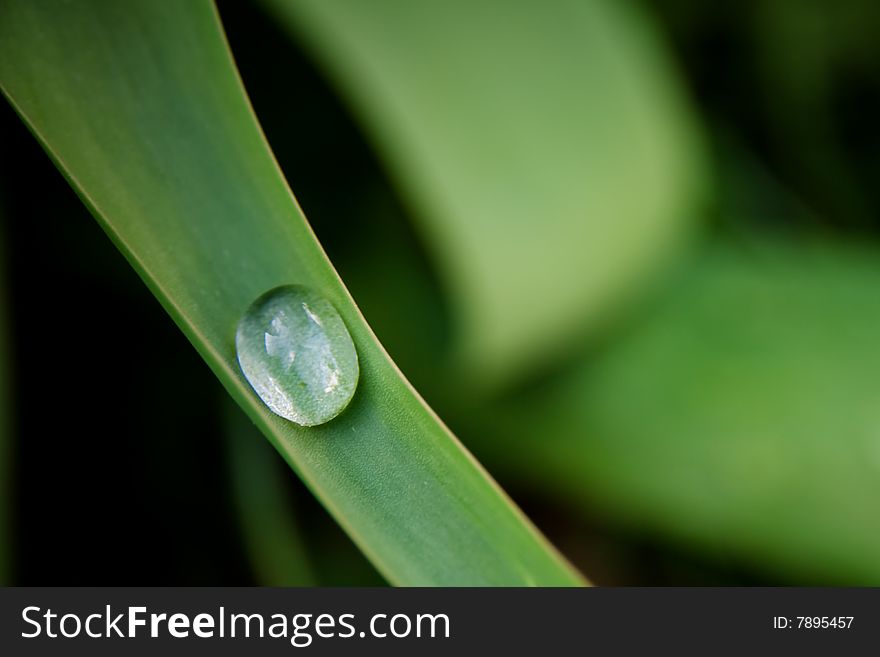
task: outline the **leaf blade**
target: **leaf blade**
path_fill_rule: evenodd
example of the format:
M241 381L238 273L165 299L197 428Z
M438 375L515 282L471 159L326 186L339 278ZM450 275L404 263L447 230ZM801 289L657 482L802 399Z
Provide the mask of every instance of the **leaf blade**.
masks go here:
M385 576L399 584L448 584L581 583L579 576L553 550L409 386L375 338L324 255L273 160L238 79L213 6L206 2L170 3L132 2L124 5L100 0L80 4L6 2L0 33L0 86L120 249L233 396ZM271 414L252 392L237 367L233 345L234 326L249 303L267 289L291 282L309 285L326 295L340 311L355 340L362 366L361 386L346 413L327 425L304 430Z

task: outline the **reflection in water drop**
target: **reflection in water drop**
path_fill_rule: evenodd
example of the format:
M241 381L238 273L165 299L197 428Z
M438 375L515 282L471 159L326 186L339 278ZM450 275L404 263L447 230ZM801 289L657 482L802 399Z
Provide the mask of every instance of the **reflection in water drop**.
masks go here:
M329 300L309 288L291 285L276 288L262 295L247 310L238 324L236 335L236 348L238 360L245 377L261 399L274 413L303 426L315 426L331 420L347 406L355 391L359 375L358 358L352 339L341 317Z

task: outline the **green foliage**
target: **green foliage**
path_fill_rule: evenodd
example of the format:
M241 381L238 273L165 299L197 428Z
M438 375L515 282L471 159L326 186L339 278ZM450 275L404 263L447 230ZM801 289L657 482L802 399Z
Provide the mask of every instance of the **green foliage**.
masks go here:
M256 429L239 410L230 404L226 419L229 461L233 494L236 502L239 521L251 564L259 584L265 586L315 586L317 582L297 520L296 510L290 502L275 462L278 457Z
M486 440L477 451L491 462L515 470L518 475L581 506L637 528L648 528L681 542L730 555L801 581L880 584L880 518L876 512L880 491L880 407L877 402L880 353L875 347L880 326L880 250L875 246L776 240L747 247L709 246L663 300L592 358L582 359L568 374L491 414L493 428L474 435L503 436L503 440Z
M577 584L581 581L422 402L379 345L320 248L276 166L249 107L211 5L206 2L33 2L7 1L0 24L0 85L14 106L119 247L234 398L388 579L401 584ZM349 409L327 425L303 429L272 415L252 392L239 371L232 343L237 321L249 304L266 289L292 283L308 285L326 295L338 308L354 339L360 357L361 384Z
M266 0L268 6L323 63L367 130L414 211L453 302L458 362L472 385L497 385L522 376L549 357L559 356L584 329L602 323L678 250L692 233L697 205L704 193L706 173L699 132L665 52L648 18L629 3L594 1L476 3L465 0L425 3L402 0Z
M876 165L877 47L871 20L880 10L867 0L825 5L751 0L727 8L689 0L650 3L579 0L414 3L402 0L263 0L265 12L240 3L221 4L244 76L277 153L333 262L331 266L284 181L252 112L209 2L4 0L0 6L0 87L100 222L257 428L233 409L222 413L237 524L255 576L264 584L367 583L376 575L333 525L322 526L284 479L272 448L290 464L388 581L404 584L576 584L581 582L407 384L355 307L349 291L400 365L487 466L515 490L599 581L616 581L603 570L602 541L624 563L635 544L708 563L713 584L730 568L775 583L880 584L880 464L876 335L880 322ZM331 300L351 333L360 359L361 381L350 407L326 425L303 429L270 414L241 376L234 352L235 326L248 305L268 288L306 284ZM159 423L142 422L158 464L179 437L155 430L175 423L171 410ZM0 425L0 486L8 484L8 443ZM678 76L685 71L702 106L696 117ZM0 572L10 536L0 499ZM623 580L639 582L651 567L626 562ZM679 62L669 58L657 17L674 37ZM134 326L111 325L113 332L145 342ZM706 158L704 132L713 137L713 159ZM0 406L7 371L0 355ZM122 423L107 430L124 436L133 428ZM188 477L178 462L174 489ZM98 391L89 414L102 416Z

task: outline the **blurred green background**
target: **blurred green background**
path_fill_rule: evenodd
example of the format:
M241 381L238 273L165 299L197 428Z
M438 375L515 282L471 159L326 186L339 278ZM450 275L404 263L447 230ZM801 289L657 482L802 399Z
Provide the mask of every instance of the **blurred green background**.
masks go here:
M880 241L880 137L873 124L880 112L880 7L866 0L747 2L725 5L676 0L635 3L546 3L537 22L528 3L442 3L405 11L406 3L326 3L274 0L263 5L223 1L218 6L243 82L284 173L326 250L378 336L419 391L549 538L596 584L880 584ZM0 107L0 283L0 366L0 474L4 479L0 573L15 584L379 584L382 580L243 416L100 229L8 106ZM63 385L71 373L92 378L93 385Z

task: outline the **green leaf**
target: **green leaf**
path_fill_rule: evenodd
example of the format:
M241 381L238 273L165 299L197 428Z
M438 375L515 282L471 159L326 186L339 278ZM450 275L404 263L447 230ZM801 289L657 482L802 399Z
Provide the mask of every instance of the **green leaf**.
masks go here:
M876 347L880 328L880 245L770 244L751 248L711 247L666 300L603 351L528 400L518 400L496 413L494 432L505 436L504 443L487 442L475 450L499 468L506 464L526 478L612 520L651 530L802 582L880 584L880 350Z
M238 408L229 403L225 418L230 476L232 481L232 491L247 552L258 583L263 586L313 586L317 583L301 533L296 521L296 512L289 499L276 462L280 462L276 453Z
M585 328L604 320L678 249L692 231L695 209L705 186L700 138L671 64L649 21L634 5L615 1L477 2L462 0L422 3L399 0L265 0L275 16L315 53L359 117L420 222L455 307L461 363L469 363L468 381L489 385L523 374L530 366L562 352Z
M582 582L417 396L380 346L323 253L285 183L249 107L212 5L205 1L170 2L97 0L85 2L6 0L0 25L0 82L5 93L118 246L236 400L390 582L404 584L575 584ZM350 330L360 357L361 380L353 401L343 415L324 425L305 430L271 414L247 385L236 362L233 341L238 318L258 295L280 284L303 284L321 292L334 303ZM106 316L90 318L98 330L124 331L108 306ZM100 391L96 391L94 415L100 415ZM120 367L125 367L126 353L119 353Z

